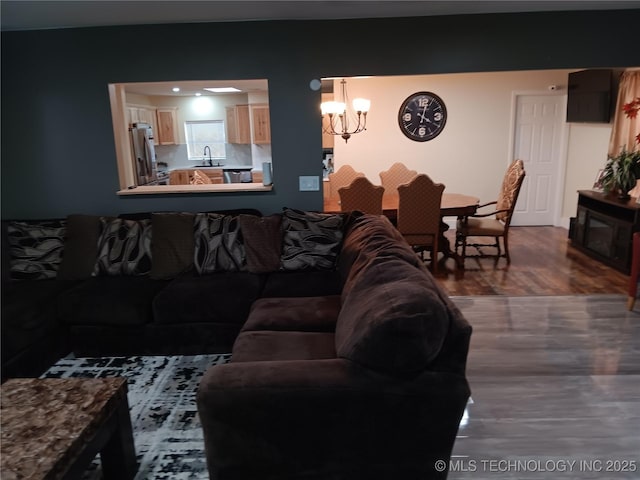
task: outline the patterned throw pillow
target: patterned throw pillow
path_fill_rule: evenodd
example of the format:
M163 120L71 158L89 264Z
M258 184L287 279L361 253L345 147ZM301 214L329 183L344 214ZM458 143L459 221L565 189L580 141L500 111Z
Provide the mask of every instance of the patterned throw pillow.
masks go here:
M334 269L343 238L343 216L339 214L325 214L300 211L284 207L282 223L284 233L283 238L282 267L285 270L324 269Z
M64 245L64 238L66 231L66 220L56 220L54 221L44 221L36 223L12 221L7 224L8 239L11 257L10 270L10 276L12 280L33 280L55 278L61 262Z
M241 271L246 270L245 251L239 221L237 216L222 215L213 213L197 213L194 224L195 234L195 244L194 263L196 270L199 274L206 274L221 271Z
M147 219L137 221L118 218L114 219L101 217L102 232L98 240L98 256L95 263L93 275L144 275L149 273L151 269L151 239L152 235L151 220Z

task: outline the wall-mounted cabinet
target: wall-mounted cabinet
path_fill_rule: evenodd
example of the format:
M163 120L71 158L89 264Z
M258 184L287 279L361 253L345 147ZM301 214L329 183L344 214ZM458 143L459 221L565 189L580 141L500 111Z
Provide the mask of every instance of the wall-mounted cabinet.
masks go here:
M127 123L127 127L134 123L146 123L151 125L154 135L154 144L159 145L156 111L156 108L151 106L128 104L126 107Z
M252 142L255 144L271 144L269 106L267 105L256 104L251 106L252 130Z
M156 143L162 145L173 145L178 143L178 135L177 108L173 107L160 107L156 109L157 115L157 124L158 126L156 135Z
M178 143L177 107L157 107L142 105L128 104L126 108L128 127L133 123L145 122L152 126L154 134L154 141L155 145L172 145Z
M228 143L241 144L251 144L251 130L249 112L249 105L237 105L232 107L226 107L226 115L227 139Z

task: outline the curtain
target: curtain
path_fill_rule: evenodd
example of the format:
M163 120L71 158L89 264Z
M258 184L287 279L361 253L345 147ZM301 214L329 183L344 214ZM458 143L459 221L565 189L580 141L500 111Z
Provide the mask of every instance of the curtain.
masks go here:
M631 102L640 96L640 70L625 71L621 77L615 111L613 128L611 134L608 152L611 156L618 155L623 147L630 151L640 148L636 141L636 137L640 132L640 114L633 118L627 118L623 110L623 105Z

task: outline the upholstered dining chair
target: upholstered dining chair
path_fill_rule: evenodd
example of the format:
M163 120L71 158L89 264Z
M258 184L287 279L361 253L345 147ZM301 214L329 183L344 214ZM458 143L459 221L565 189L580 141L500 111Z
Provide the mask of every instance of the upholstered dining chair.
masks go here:
M201 170L196 169L193 173L193 175L190 181L190 184L194 185L211 184L213 183L207 174Z
M343 187L350 185L355 178L366 176L362 172L358 172L349 165L343 165L336 171L329 174L330 194L331 197L338 197L338 190Z
M467 257L495 257L497 262L503 256L510 264L510 258L508 244L508 238L509 228L521 186L525 177L524 165L522 160L515 160L509 166L504 176L500 192L496 201L489 202L478 206L478 209L489 206L495 205L494 209L487 213L477 213L467 218L458 218L456 234L456 254L460 248L462 261ZM494 243L474 243L470 241L470 237L490 237L494 238ZM497 255L487 255L480 249L484 247L497 248ZM467 255L467 247L474 247L479 254ZM500 237L504 247L504 252L500 244Z
M399 197L397 223L398 230L417 253L423 254L424 250L431 249L431 265L433 273L437 273L438 249L438 241L440 234L440 228L441 220L440 211L442 195L445 188L443 184L435 184L427 174L420 174L408 183L399 185L398 190Z
M402 163L396 161L387 171L383 171L379 173L382 185L388 193L396 193L399 185L408 183L417 176L417 172L414 170L410 170Z
M377 215L382 215L383 211L382 206L382 198L385 190L384 187L374 185L365 177L357 177L348 186L340 188L338 192L342 211L350 211L357 210L365 213Z

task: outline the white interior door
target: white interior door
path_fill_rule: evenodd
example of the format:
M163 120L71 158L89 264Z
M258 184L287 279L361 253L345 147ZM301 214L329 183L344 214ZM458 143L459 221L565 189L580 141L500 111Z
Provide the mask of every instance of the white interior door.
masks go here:
M512 220L512 225L554 225L561 206L559 189L563 154L566 96L554 94L525 94L515 96L513 154L512 159L521 159L524 163L526 176L521 189Z

